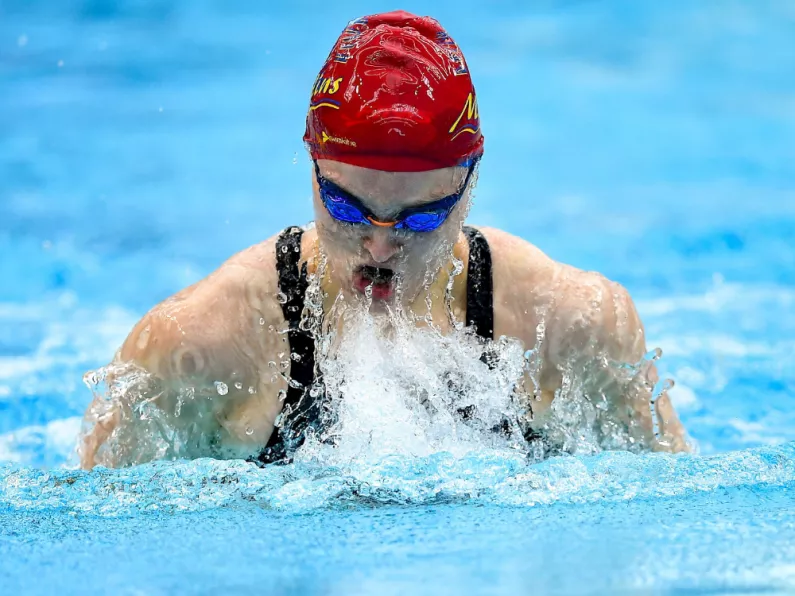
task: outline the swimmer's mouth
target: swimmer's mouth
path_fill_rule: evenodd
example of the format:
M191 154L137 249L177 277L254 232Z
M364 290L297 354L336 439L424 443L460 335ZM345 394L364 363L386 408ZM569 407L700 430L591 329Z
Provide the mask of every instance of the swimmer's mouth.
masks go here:
M382 284L391 283L394 276L394 272L392 269L369 266L362 266L359 270L364 278L376 284Z
M366 265L357 269L354 275L354 286L360 293L365 294L369 287L373 298L380 300L386 300L392 297L394 290L394 284L395 272L391 269Z

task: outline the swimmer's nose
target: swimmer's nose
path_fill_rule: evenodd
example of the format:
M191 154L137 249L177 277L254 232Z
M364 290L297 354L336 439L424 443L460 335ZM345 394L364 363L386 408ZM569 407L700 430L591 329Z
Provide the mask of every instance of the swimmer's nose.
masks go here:
M390 259L400 251L400 244L396 240L394 236L389 229L374 229L363 239L363 244L365 248L370 254L373 260L377 263L384 263Z

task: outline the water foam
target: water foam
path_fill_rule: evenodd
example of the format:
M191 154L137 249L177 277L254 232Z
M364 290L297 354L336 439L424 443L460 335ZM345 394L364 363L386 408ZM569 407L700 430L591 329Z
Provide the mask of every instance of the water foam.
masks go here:
M487 346L469 330L455 329L445 335L432 326L419 328L402 313L390 313L389 317L375 318L351 308L344 318L345 332L337 343L330 339L321 350L319 368L325 384L326 428L300 448L297 458L302 461L316 461L334 465L394 455L421 457L444 451L459 456L480 448L520 449L525 447L520 426L527 420L528 399L518 388L527 363L520 343L506 338Z
M398 505L425 505L447 503L492 504L510 506L534 506L673 497L712 492L728 487L782 486L795 482L795 442L779 446L707 456L607 452L591 457L562 456L535 463L518 453L484 450L457 457L444 451L425 457L391 455L334 468L305 462L262 469L246 462L205 459L171 462L162 461L116 470L97 468L92 472L74 471L45 471L7 464L0 468L0 506L21 510L63 510L101 516L124 516L146 511L203 511L217 508L249 505L291 511Z

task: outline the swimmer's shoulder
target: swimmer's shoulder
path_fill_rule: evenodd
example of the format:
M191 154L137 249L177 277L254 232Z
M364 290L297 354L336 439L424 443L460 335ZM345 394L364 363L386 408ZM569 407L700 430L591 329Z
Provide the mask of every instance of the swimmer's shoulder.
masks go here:
M538 290L547 287L560 274L560 264L555 262L540 249L526 240L499 229L488 227L476 227L487 239L492 257L492 263L495 303L525 303L529 301L537 301L543 297Z
M124 343L119 354L120 360L135 360L150 371L166 374L180 372L172 365L177 356L168 359L167 355L195 351L200 355L193 360L202 360L202 352L212 352L220 355L227 347L246 352L262 352L263 344L270 344L274 333L270 330L283 328L284 322L281 305L278 300L278 272L276 266L276 246L279 233L270 238L234 254L207 276L156 305L135 326ZM302 249L302 261L306 258L309 248ZM309 237L302 244L306 248L312 243Z
M550 299L566 298L576 303L592 301L595 297L606 292L620 292L623 288L617 283L610 280L599 272L584 270L565 263L556 261L528 241L497 228L478 227L488 241L492 254L493 268L496 292L498 286L502 286L507 294L523 297L536 296L547 293Z
M501 311L506 321L505 328L520 329L530 327L525 331L534 333L539 322L544 319L548 346L554 352L565 352L594 341L598 344L616 341L626 344L630 352L637 353L642 339L643 329L631 298L623 286L598 272L585 270L553 260L541 250L527 241L499 229L483 227L479 229L487 239L492 250L495 313Z

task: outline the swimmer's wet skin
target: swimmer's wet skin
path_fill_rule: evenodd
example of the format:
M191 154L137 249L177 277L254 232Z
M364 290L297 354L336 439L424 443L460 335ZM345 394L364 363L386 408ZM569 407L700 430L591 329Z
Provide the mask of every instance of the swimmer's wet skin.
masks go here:
M397 310L414 315L418 325L432 325L447 335L458 325L471 325L488 353L488 341L505 335L540 354L540 367L516 378L516 393L534 397L527 435L542 432L565 376L579 372L585 393L606 401L631 434L635 444L651 450L688 451L685 433L666 393L652 395L658 377L653 361L643 359L647 350L642 324L627 290L597 273L581 271L552 260L528 242L496 229L474 227L468 235L463 232L476 170L484 150L476 94L463 53L436 20L400 11L358 18L347 25L322 68L312 90L304 139L311 155L315 225L299 233L287 231L230 257L217 271L151 309L133 329L108 370L109 384L124 370L136 370L146 381L113 401L98 395L86 412L80 448L82 467L128 465L163 456L157 449L139 448L148 438L132 430L140 403L158 409L171 425L187 427L207 440L197 441L190 456L259 457L269 445L285 460L300 441L286 445L274 425L282 412L281 426L287 430L323 396L310 361L332 314L347 305L380 317ZM489 257L488 275L470 265L477 250ZM626 368L612 363L640 363L632 379L626 379Z

